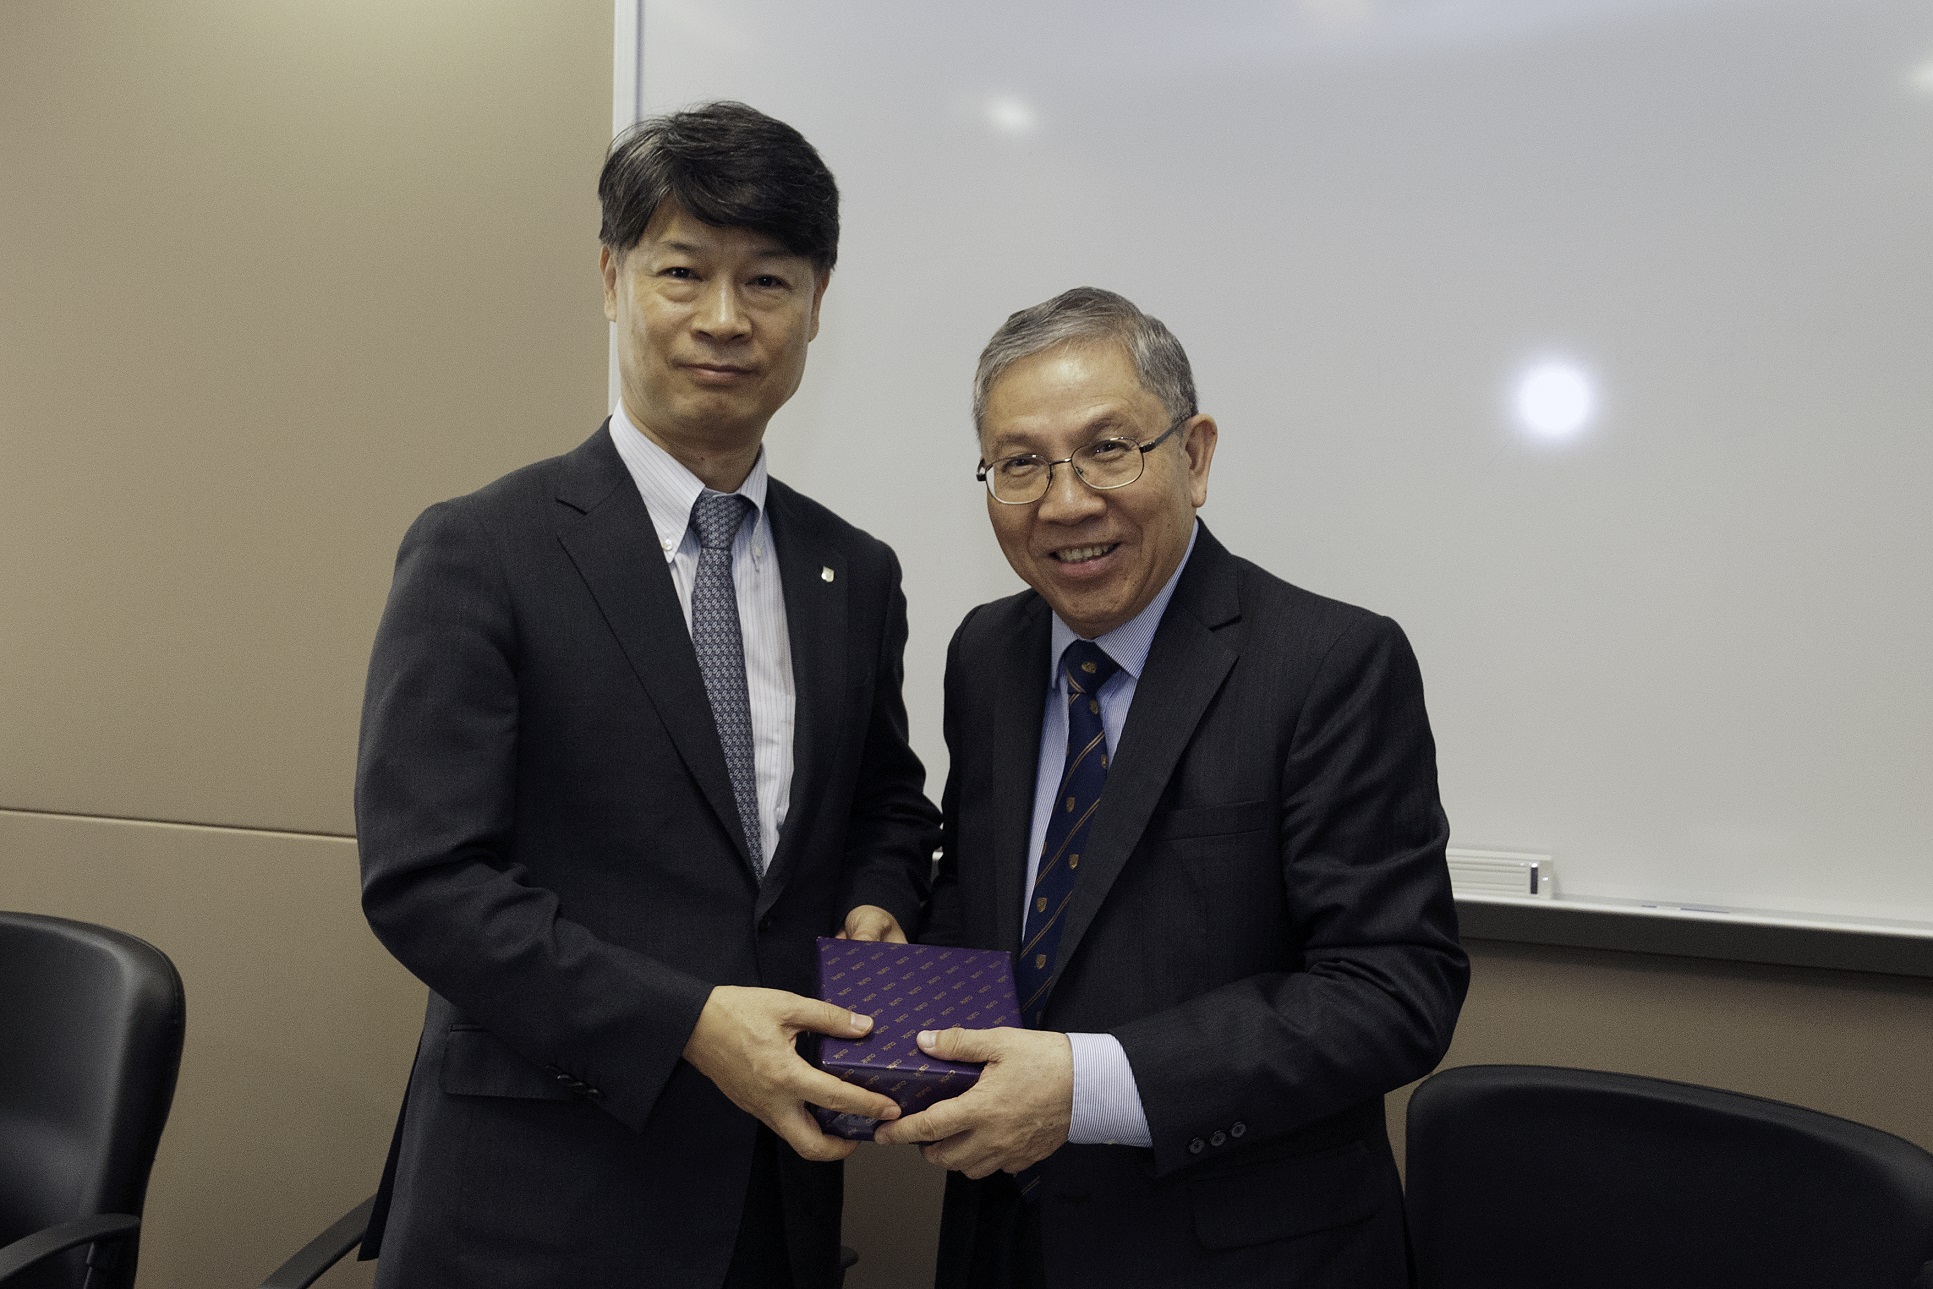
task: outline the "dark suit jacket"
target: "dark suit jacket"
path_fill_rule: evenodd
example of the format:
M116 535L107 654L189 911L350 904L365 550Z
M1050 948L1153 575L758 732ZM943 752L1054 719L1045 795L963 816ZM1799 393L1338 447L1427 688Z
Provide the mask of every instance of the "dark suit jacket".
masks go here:
M762 885L755 879L696 657L656 534L630 476L603 429L580 447L424 512L404 539L370 667L356 796L365 910L378 937L432 992L385 1191L389 1207L366 1247L382 1250L381 1284L404 1286L698 1286L722 1281L744 1198L756 1125L680 1056L714 983L813 990L815 936L835 931L850 906L876 903L915 926L938 831L908 739L900 687L906 611L891 550L775 480L767 499L785 601L796 693L795 765L783 837ZM788 1235L801 1286L831 1284L836 1273L840 1171L780 1149Z
M1231 555L1203 528L1156 635L1110 768L1059 947L1046 1028L1117 1035L1133 1069L1153 1135L1153 1149L1067 1145L1043 1163L1038 1214L1050 1286L1278 1286L1379 1289L1408 1283L1400 1193L1383 1121L1382 1094L1431 1070L1447 1047L1468 979L1443 855L1447 839L1418 667L1392 621L1298 589ZM1050 609L1031 591L975 609L954 635L946 670L945 721L952 762L943 804L945 843L926 939L1013 951L1018 943L1037 754L1049 673ZM939 1285L1001 1285L1019 1211L1009 1178L975 1182L948 1177Z

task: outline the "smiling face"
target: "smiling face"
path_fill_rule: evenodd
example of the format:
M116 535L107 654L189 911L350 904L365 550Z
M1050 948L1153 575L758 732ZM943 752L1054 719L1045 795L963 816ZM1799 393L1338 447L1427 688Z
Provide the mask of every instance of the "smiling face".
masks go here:
M618 254L606 246L600 256L607 317L616 324L623 406L639 428L682 459L755 451L769 419L799 386L828 276L769 236L749 229L707 225L670 200L658 208L637 244Z
M989 516L1001 548L1014 569L1079 636L1091 639L1125 624L1149 604L1178 567L1188 545L1196 509L1204 503L1217 430L1213 419L1198 414L1167 442L1147 453L1142 477L1124 487L1097 492L1078 480L1068 464L1056 465L1047 494L1034 503L1006 506L988 497ZM987 462L1030 453L1057 460L1098 439L1116 437L1151 443L1170 426L1163 403L1142 385L1123 346L1110 343L1062 345L1013 363L989 389L981 430L982 456Z

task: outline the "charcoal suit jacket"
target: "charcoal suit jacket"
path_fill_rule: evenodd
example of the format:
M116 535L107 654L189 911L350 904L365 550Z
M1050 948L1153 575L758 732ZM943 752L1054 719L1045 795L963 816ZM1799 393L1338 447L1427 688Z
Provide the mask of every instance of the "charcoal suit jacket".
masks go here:
M578 448L424 512L403 541L368 675L356 789L364 909L378 937L430 990L426 1021L366 1255L380 1251L379 1284L420 1289L448 1286L699 1286L720 1284L735 1244L756 1126L680 1056L713 984L758 985L811 993L815 936L833 933L853 905L875 904L916 925L938 828L908 741L900 686L906 611L891 550L775 480L767 501L787 615L796 698L794 769L784 831L763 883L755 876L692 642L650 515L604 428ZM801 1289L835 1282L841 1168L806 1162L780 1145L786 1233Z
M1418 668L1401 630L1386 618L1298 589L1228 552L1204 527L1157 630L1110 765L1059 945L1044 1028L1116 1035L1131 1065L1153 1137L1152 1148L1067 1144L1041 1164L1037 1218L1050 1289L1126 1285L1388 1289L1409 1283L1400 1191L1384 1125L1382 1094L1430 1071L1447 1047L1468 979L1444 860L1447 836ZM952 764L943 801L944 851L924 939L1011 951L1018 946L1039 741L1050 676L1050 608L1030 591L974 609L953 637L945 675L945 727ZM1021 1208L1011 1178L948 1176L938 1282L945 1289L1008 1285Z

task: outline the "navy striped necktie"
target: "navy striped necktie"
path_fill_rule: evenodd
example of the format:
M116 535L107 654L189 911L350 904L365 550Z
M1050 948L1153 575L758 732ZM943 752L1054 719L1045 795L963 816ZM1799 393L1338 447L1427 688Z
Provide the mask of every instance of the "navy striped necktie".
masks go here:
M1088 833L1106 782L1108 751L1098 695L1102 686L1121 668L1094 642L1076 639L1065 651L1059 664L1068 702L1067 749L1059 789L1054 797L1035 882L1030 897L1015 973L1024 1024L1041 1028L1065 915L1073 894Z

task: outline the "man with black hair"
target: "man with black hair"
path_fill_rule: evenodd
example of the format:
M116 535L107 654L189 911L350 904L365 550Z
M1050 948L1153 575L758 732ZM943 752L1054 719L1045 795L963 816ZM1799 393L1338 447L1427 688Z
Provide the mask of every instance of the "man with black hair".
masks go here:
M901 941L919 913L938 825L908 740L900 687L906 611L891 550L767 475L760 442L770 417L797 389L837 251L838 190L816 152L794 129L741 104L716 103L641 123L612 144L599 184L605 314L616 324L622 400L582 446L426 511L405 536L369 671L356 795L365 910L378 937L431 991L423 1035L364 1256L382 1255L378 1284L418 1289L434 1286L831 1286L838 1281L840 1163L853 1146L820 1133L805 1104L891 1118L893 1103L809 1068L793 1048L802 1030L857 1037L871 1021L811 999L815 935Z

